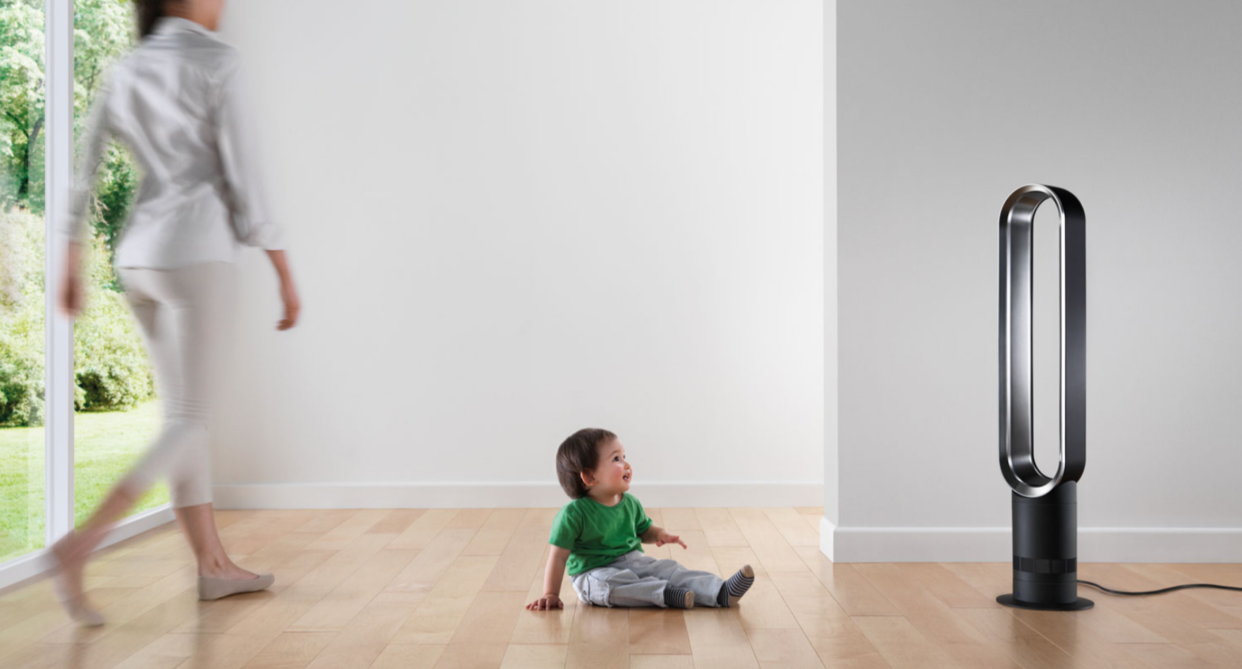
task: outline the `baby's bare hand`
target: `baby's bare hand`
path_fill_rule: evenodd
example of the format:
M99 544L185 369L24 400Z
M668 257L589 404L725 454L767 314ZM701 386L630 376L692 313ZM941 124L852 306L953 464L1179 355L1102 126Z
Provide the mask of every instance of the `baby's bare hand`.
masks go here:
M681 541L679 535L673 535L665 533L657 537L656 546L660 547L666 544L671 544L675 543L680 545L686 550L688 547L685 543Z
M529 610L546 610L563 609L563 603L557 595L547 595L536 600L525 607Z

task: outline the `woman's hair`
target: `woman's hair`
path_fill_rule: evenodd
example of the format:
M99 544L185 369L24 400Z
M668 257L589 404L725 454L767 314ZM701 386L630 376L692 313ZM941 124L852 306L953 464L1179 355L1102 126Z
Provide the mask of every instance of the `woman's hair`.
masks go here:
M139 36L144 38L151 34L157 21L166 15L166 5L179 0L135 0L137 7L136 17L138 26Z
M589 428L580 430L569 437L560 445L556 459L557 474L563 489L572 499L579 499L588 495L588 489L580 477L583 471L593 471L598 466L600 445L617 437L614 433L603 429Z

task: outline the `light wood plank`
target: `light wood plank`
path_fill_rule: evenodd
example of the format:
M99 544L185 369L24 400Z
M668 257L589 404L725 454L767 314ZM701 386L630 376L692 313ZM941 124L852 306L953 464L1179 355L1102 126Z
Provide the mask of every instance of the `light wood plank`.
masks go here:
M323 535L341 525L355 515L355 510L342 509L320 510L294 531ZM244 525L248 522L252 522L257 526L262 526L261 518L256 514L247 521L243 521L237 525Z
M367 530L368 533L390 534L401 535L427 511L423 509L395 509L387 512L384 518Z
M308 548L312 550L341 550L358 537L364 534L386 516L388 512L384 510L361 510L341 524L310 544Z
M923 587L935 597L951 608L986 608L993 609L1002 607L994 597L986 595L959 577L955 573L936 563L908 563L902 567L909 577Z
M495 571L484 586L484 590L526 592L533 577L544 572L548 550L548 542L549 530L538 526L532 527L524 524L530 519L530 511L523 521L524 526L519 527L501 554Z
M903 616L858 616L854 621L869 641L893 669L955 669L956 665L948 656L919 633Z
M445 647L444 651L435 667L439 669L498 669L503 661L508 648L508 644L500 643L485 643L483 644L451 644Z
M502 555L505 549L526 513L524 509L501 509L495 511L486 521L463 551L462 555Z
M1147 669L1147 665L1124 649L1124 644L1111 642L1086 623L1097 617L1103 611L1095 610L1095 615L1078 616L1061 612L1013 610L1012 615L1071 656L1077 665L1105 669Z
M393 535L385 534L364 534L354 539L349 545L334 554L280 594L286 599L316 602L322 599L359 569L394 539Z
M955 610L921 587L908 563L872 563L854 565L883 595L897 607L908 622L924 637L939 648L959 666L995 669L1020 666L1000 647L988 643L986 636L960 617L951 615Z
M672 609L630 609L629 614L629 636L628 651L631 655L640 654L673 655L690 655L691 648L683 611Z
M368 669L380 655L410 615L408 603L380 601L369 605L315 657L307 669Z
M568 644L534 645L510 644L507 648L499 669L551 669L563 667L567 661Z
M116 666L116 669L171 669L179 666L189 658L201 652L205 641L211 637L207 635L193 634L171 634L166 634L139 650Z
M513 592L493 592L479 592L452 636L450 643L480 644L502 640L508 642L514 633L520 614L525 613L524 607L526 594Z
M755 629L747 632L757 660L762 668L777 667L820 669L824 667L813 647L799 629Z
M693 656L685 655L630 655L630 669L695 669Z
M495 567L498 558L490 556L471 556L458 558L420 602L391 642L401 644L415 643L441 645L450 643L460 622L469 610L488 575Z
M709 544L713 547L745 547L749 545L727 509L701 508L694 509L700 525L706 536Z
M801 515L792 509L787 508L763 509L769 520L783 536L787 544L794 547L819 547L820 540L818 529L809 528Z
M472 539L476 531L472 529L444 529L424 548L388 586L387 590L424 592L432 589L438 580L451 566Z
M900 615L896 607L850 564L834 564L817 549L803 547L796 550L804 562L846 612L853 616L879 616L888 617Z
M419 517L390 543L389 548L401 550L421 550L432 541L456 514L456 510L444 509L432 509L427 511Z
M693 508L664 508L663 513L664 527L668 530L674 532L684 532L690 530L700 531L703 529Z
M404 569L411 563L416 553L412 551L391 551L383 550L374 555L358 570L325 596L309 611L288 629L294 632L341 631Z
M444 651L446 645L417 645L389 644L373 664L371 669L432 669L436 665Z
M771 572L791 571L795 572L806 571L808 568L800 557L786 541L765 513L759 509L736 509L728 509L737 525L766 571Z
M491 509L459 509L446 525L446 529L472 529L477 530L483 527L487 520L495 512Z
M966 621L989 638L996 641L1006 650L1006 654L1024 669L1057 669L1074 664L1073 658L1037 631L1025 624L1009 610L997 608L962 608L954 610L950 615Z
M566 669L626 669L629 665L629 656L627 652L627 648L624 644L610 645L582 644L571 644L567 650Z
M293 633L287 632L279 635L244 665L244 669L301 669L309 664L337 635L333 632L307 633Z

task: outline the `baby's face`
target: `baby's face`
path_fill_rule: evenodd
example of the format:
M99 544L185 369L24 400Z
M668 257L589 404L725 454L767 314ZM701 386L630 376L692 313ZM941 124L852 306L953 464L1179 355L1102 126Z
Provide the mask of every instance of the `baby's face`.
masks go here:
M632 469L626 460L624 447L618 438L599 444L599 462L593 474L596 484L595 488L598 492L606 494L619 494L629 490L632 476Z

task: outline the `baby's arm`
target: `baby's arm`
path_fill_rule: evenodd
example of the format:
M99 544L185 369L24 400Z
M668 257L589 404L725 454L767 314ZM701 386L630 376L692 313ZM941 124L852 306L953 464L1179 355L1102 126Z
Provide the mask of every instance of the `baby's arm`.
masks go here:
M559 595L570 550L552 544L545 572L544 593L542 597L527 605L527 610L547 610L563 608L563 603L559 597Z
M640 537L641 543L655 543L658 547L667 544L675 543L681 545L683 549L688 548L685 543L681 541L678 535L669 534L665 529L652 524Z

